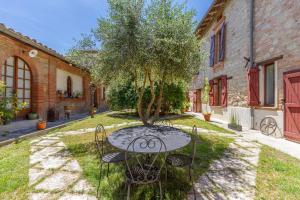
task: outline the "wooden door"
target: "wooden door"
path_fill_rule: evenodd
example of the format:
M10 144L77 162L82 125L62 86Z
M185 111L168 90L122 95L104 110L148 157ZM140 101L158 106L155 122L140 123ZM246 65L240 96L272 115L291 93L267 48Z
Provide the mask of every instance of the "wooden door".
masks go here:
M197 93L195 92L193 92L193 106L192 110L193 112L197 112Z
M286 138L292 140L300 142L300 71L296 71L298 72L288 72L284 74L284 96L285 100L284 119L284 134Z
M197 90L196 93L196 112L200 113L201 111L201 90Z

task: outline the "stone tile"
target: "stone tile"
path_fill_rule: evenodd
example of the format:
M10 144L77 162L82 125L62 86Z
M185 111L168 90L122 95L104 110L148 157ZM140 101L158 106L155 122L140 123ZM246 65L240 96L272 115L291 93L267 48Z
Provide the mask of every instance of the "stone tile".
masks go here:
M219 160L214 161L210 166L209 170L222 170L228 168L239 170L249 170L254 168L248 164L250 163L248 163L240 159L236 158L226 157L228 158L223 158Z
M46 147L42 146L31 146L30 151L32 153L42 149Z
M77 181L80 176L81 175L77 173L63 172L59 171L47 178L43 181L37 185L35 187L36 190L55 191L62 191L68 187L68 186L73 184L76 180Z
M69 158L62 157L50 156L44 159L38 164L35 166L36 168L49 169L55 169L59 168L65 164L69 159Z
M44 193L40 192L42 193L31 193L29 194L29 198L27 199L32 200L50 200L54 199L54 195L52 195L49 193Z
M47 170L31 169L29 169L29 186L30 186L36 183L43 178L44 178L51 174L51 172Z
M62 150L64 148L62 147L46 147L42 149L34 152L30 157L30 164L33 165L37 163L48 159L48 156L52 155Z
M201 191L210 190L216 187L209 179L206 175L204 175L200 177L199 178L197 181L195 181L194 187L197 193L198 192L200 193Z
M58 140L44 139L40 141L34 144L34 145L45 146L50 146L58 142Z
M47 139L48 140L59 140L59 137L55 136L46 136L42 137L43 140Z
M38 142L42 139L40 138L36 138L38 139L31 140L30 143L31 144L33 144Z
M86 180L82 179L80 180L76 183L72 189L72 191L79 193L89 193L93 191L93 188Z
M72 160L70 161L64 165L61 169L62 170L71 171L78 172L82 171L81 167L80 166L76 160Z
M64 194L61 198L60 196L59 200L96 200L98 199L94 196L89 195L85 194L73 194L68 193Z
M66 147L66 146L63 142L59 142L55 144L52 146L62 147Z

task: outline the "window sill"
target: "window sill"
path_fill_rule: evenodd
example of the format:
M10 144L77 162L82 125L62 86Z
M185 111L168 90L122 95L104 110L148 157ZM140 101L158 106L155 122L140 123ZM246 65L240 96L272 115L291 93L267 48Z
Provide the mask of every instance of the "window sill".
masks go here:
M222 62L219 62L216 64L212 66L213 71L216 72L220 70L224 69L224 61L220 61Z
M282 110L280 109L279 108L274 106L275 107L269 106L258 106L254 107L256 109L267 110L273 111Z

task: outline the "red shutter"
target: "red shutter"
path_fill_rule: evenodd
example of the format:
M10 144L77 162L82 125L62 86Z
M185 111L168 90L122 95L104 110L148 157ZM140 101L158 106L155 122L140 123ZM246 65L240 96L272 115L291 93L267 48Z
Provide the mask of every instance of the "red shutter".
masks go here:
M226 107L227 105L227 93L228 95L227 88L227 76L225 75L221 77L222 89L221 105L221 106Z
M253 67L249 69L248 74L248 105L251 106L258 106L260 104L259 99L259 69L257 67Z
M214 106L215 105L214 92L214 80L210 80L209 83L210 87L209 98L210 96L209 100L209 104L210 106Z

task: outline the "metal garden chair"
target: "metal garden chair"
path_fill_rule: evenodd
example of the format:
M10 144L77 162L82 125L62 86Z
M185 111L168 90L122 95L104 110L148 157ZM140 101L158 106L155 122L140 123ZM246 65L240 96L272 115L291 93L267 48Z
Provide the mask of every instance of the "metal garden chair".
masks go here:
M189 180L192 181L192 185L193 184L192 173L193 165L196 152L196 144L197 144L199 140L197 137L197 128L194 124L192 131L192 141L191 146L192 144L192 150L190 154L188 155L180 153L169 154L166 159L166 164L170 166L176 167L183 168L187 167L189 171ZM193 186L194 194L195 196L195 191Z
M104 125L98 124L95 131L95 138L96 148L98 153L100 165L99 174L99 181L97 189L97 197L100 197L100 193L99 192L102 175L102 166L103 164L107 164L107 172L106 176L108 177L110 163L119 163L125 161L125 152L121 152L113 151L109 144L108 145L107 139L106 132L103 126Z
M127 200L131 199L130 198L130 189L132 184L138 185L145 184L151 184L158 183L160 191L160 199L162 200L163 196L162 197L161 174L161 170L165 165L166 153L166 146L164 142L158 137L153 135L146 135L137 138L132 141L128 146L127 151L125 154L125 160L127 169L125 173L127 189ZM146 152L151 152L154 148L159 150L151 154ZM129 158L130 153L130 160Z

